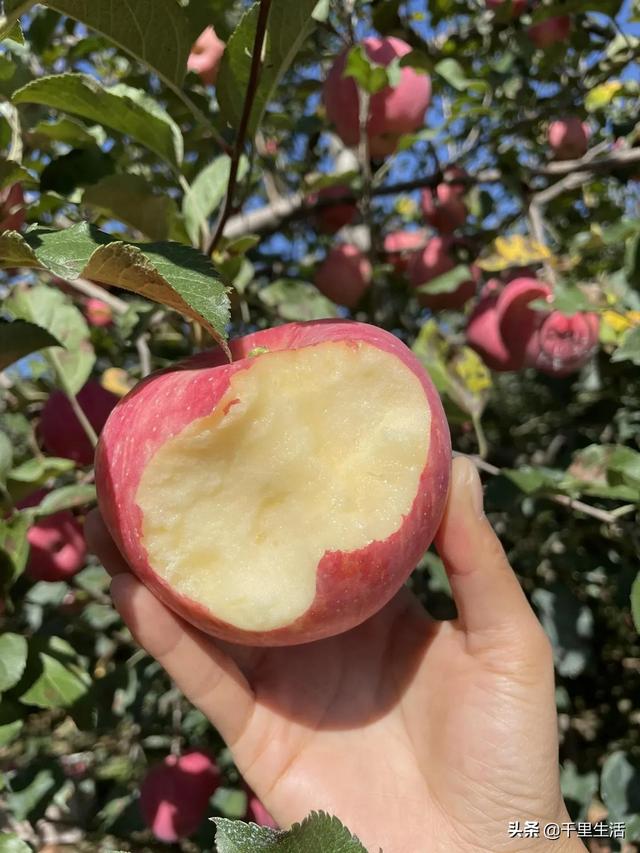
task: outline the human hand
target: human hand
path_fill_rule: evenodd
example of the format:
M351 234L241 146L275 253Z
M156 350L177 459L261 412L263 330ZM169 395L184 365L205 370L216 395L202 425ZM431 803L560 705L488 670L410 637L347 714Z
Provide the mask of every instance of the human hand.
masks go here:
M455 459L447 508L435 543L448 571L459 617L453 622L433 622L412 594L403 589L381 612L355 629L331 639L288 648L256 649L221 643L199 632L164 607L130 572L96 512L86 521L89 544L113 576L112 600L139 643L160 662L188 698L211 720L231 749L238 768L280 825L286 826L319 809L338 816L369 850L387 853L511 853L517 851L567 853L586 850L578 839L508 838L509 821L569 822L559 785L557 727L551 647L525 597L482 510L482 487L474 466L467 459Z

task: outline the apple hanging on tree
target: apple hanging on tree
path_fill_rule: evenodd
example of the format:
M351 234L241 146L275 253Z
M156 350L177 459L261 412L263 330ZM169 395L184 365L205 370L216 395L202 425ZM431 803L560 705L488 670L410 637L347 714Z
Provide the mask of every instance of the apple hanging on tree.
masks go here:
M429 77L409 67L402 67L400 71L400 80L396 86L389 85L371 95L370 99L367 131L371 156L375 158L382 158L391 154L396 150L400 136L416 131L423 126L425 112L431 101L431 82ZM358 89L354 78L344 76L347 62L348 50L344 50L336 59L324 83L323 98L329 120L335 125L337 133L347 147L356 147L360 140L359 104ZM397 37L368 37L361 43L369 59L378 65L387 66L411 52L411 46Z
M102 433L96 456L96 481L99 503L108 528L136 575L168 606L200 629L227 641L256 645L292 645L335 635L364 621L389 601L409 575L436 534L447 495L451 455L450 436L440 400L423 367L407 347L390 333L369 325L345 321L320 321L275 327L231 342L231 364L220 349L198 355L180 366L148 377L117 405Z
M213 27L209 26L202 33L194 44L188 58L187 68L198 74L205 85L213 85L216 80L221 60L226 46L224 41L219 39Z
M326 258L318 268L315 275L314 282L319 291L335 303L352 309L356 307L370 286L373 273L371 265L366 255L356 246L352 244L341 244L331 249Z

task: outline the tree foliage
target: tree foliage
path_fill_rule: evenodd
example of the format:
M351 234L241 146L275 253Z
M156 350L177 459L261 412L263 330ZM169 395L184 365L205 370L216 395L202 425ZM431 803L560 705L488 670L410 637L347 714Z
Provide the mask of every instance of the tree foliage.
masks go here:
M516 17L507 4L493 12L480 0L277 0L257 2L206 0L53 0L41 3L4 0L0 64L0 259L2 403L0 409L0 692L2 850L21 851L52 835L75 850L153 850L136 803L144 769L175 746L208 748L216 753L224 781L212 800L211 814L221 819L246 817L247 792L218 735L135 646L109 602L107 573L89 556L74 576L55 582L35 580L27 573L30 527L61 512L80 521L94 499L92 466L47 447L43 434L46 402L60 390L78 413L77 395L89 380L118 398L151 371L239 334L287 321L349 316L387 328L411 346L427 368L444 400L456 452L472 455L486 476L487 509L551 640L557 668L564 792L576 819L607 809L611 820L626 820L628 838L640 843L640 743L638 739L640 592L637 525L640 502L640 77L639 0L532 2ZM522 275L548 282L553 295L532 307L565 319L594 314L598 332L586 358L566 375L531 359L504 373L468 345L466 323L490 281L501 292ZM395 153L372 159L362 115L359 145L347 149L329 122L321 85L342 50L362 109L409 70L430 78L433 94L423 125L398 137ZM432 236L434 226L422 208L422 192L440 204L453 190L463 221L452 229L450 263L422 281L411 252L398 262L384 240L399 230ZM316 271L335 242L355 244L371 265L371 282L349 310L314 285ZM441 563L429 552L410 584L438 619L455 615ZM214 88L187 67L193 42L208 25L227 43ZM572 117L588 125L588 149L569 159L550 149L548 125ZM275 834L220 822L221 849L270 849ZM285 841L293 851L304 832L355 851L360 845L326 816L316 816ZM383 67L356 44L373 35L403 39L411 49ZM530 28L570 14L570 36L540 48ZM205 823L183 850L213 850L213 825ZM336 236L322 221L336 204L346 205L348 222ZM471 280L470 298L457 306L445 300ZM81 426L92 439L101 426L80 414Z

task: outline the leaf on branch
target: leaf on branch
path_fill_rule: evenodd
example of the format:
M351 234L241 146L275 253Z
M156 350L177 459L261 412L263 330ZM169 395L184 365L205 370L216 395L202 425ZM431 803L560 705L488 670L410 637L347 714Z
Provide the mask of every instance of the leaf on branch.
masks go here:
M471 271L468 265L458 265L453 269L421 285L417 288L417 292L433 294L454 292L462 283L468 281L471 277Z
M45 0L45 5L84 24L103 35L168 81L176 85L181 85L186 74L186 64L193 40L187 17L175 0L101 0L95 3L84 0Z
M25 842L16 835L11 833L0 833L0 853L32 853L32 848Z
M381 65L371 60L368 56L362 45L357 45L348 51L343 76L353 78L360 89L372 95L389 86L397 85L400 72L399 60L397 58L388 66Z
M88 691L91 681L88 675L79 664L77 653L67 642L56 636L43 640L34 637L29 644L29 653L26 667L23 677L17 686L21 703L47 709L70 707Z
M77 148L61 156L52 158L42 171L40 181L40 188L41 192L51 191L63 196L70 196L77 188L91 185L115 171L115 163L111 156L94 144L90 147Z
M547 5L541 5L534 10L533 17L534 24L546 20L552 17L582 13L591 11L609 15L613 17L617 16L620 11L622 4L622 0L557 0Z
M206 226L209 218L222 202L225 196L230 173L231 161L229 155L220 155L209 164L194 178L189 191L184 195L183 210L187 231L192 242L198 244L202 235L202 228ZM239 164L237 181L242 181L248 170L248 162L246 157L242 157Z
M75 148L95 144L102 146L106 140L106 133L100 125L95 125L88 127L77 121L66 117L61 117L53 121L40 121L27 132L38 140L42 137L67 144Z
M37 185L35 180L27 170L16 162L2 158L0 161L0 190L19 182L31 185Z
M611 357L612 362L630 361L635 365L640 366L640 327L636 327L627 331L622 339L621 344Z
M36 79L14 93L13 102L17 104L34 103L74 114L108 127L131 138L155 153L175 168L181 163L183 155L183 142L180 129L166 111L146 92L121 84L106 88L91 76L75 73L66 73Z
M267 306L275 310L281 318L290 321L303 321L337 317L338 313L336 305L318 291L315 286L307 282L285 279L280 279L261 289L258 294L261 301Z
M289 831L281 831L242 822L220 818L212 819L216 826L216 846L219 853L279 853L367 853L360 842L336 817L332 817L322 812L313 812L300 823L294 824Z
M89 328L82 314L59 289L41 284L32 287L16 287L4 305L14 318L34 323L45 330L58 341L61 348L55 350L56 367L62 373L65 384L71 393L77 393L88 380L95 361L95 354L91 344ZM0 253L2 248L2 238L0 238Z
M481 92L486 92L489 87L488 82L480 79L469 78L462 66L456 59L450 58L446 58L435 64L435 70L450 86L458 91L464 91L471 89Z
M265 55L254 100L247 133L251 138L260 123L267 105L272 99L280 81L315 25L312 13L318 0L273 0L268 20L265 44ZM222 116L234 129L238 129L248 88L252 55L260 4L255 2L242 18L227 44L220 68L216 89Z
M85 190L82 199L83 204L101 213L111 219L115 219L135 229L152 240L165 240L170 236L173 223L177 214L176 202L166 194L160 195L154 192L153 186L140 176L115 174L105 177Z
M0 636L0 693L4 693L18 683L26 667L28 648L26 638L20 635L9 633L5 633Z
M95 503L96 499L96 493L95 486L89 485L76 484L59 488L52 491L45 496L38 506L34 508L33 513L34 517L44 517L61 511L85 506Z
M491 374L477 354L468 347L453 347L440 330L435 320L429 320L421 328L417 338L412 347L414 353L426 368L440 393L444 396L447 415L452 421L461 422L480 417L486 405L492 386Z
M496 272L503 271L512 267L519 267L553 260L553 255L547 247L532 239L519 235L514 235L507 237L498 237L494 242L492 252L476 262L481 269L490 272Z
M30 322L18 320L12 322L0 319L0 370L4 370L10 365L39 350L52 346L61 346L61 344L48 330Z
M26 535L29 525L29 519L23 514L17 514L10 521L0 520L0 595L4 597L7 591L24 571L28 554L29 546Z
M24 237L10 231L7 249L11 260L5 259L5 235L0 236L0 267L25 265L39 267L68 280L83 277L105 285L120 287L167 306L197 321L223 346L229 314L229 300L224 286L209 259L194 249L177 243L163 242L137 244L117 241L95 227L83 222L62 231L45 228L30 229ZM16 238L25 245L20 249L28 264L16 263ZM77 311L59 291L54 291L72 310ZM57 336L71 350L71 346L63 337ZM31 288L25 293L32 293L40 288ZM19 314L22 319L37 319ZM47 323L38 322L48 328Z

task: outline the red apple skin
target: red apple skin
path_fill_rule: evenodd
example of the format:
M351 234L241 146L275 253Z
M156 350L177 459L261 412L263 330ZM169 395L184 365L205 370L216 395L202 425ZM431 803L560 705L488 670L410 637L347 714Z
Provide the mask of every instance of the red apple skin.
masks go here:
M548 132L548 141L556 159L561 160L579 159L586 154L591 133L589 126L574 115L567 118L554 121L550 124Z
M96 481L99 504L108 529L138 578L167 606L202 631L231 642L259 646L292 645L317 640L346 631L370 617L389 601L409 575L433 539L440 522L448 490L451 461L451 445L449 431L440 399L419 361L403 343L389 333L374 326L350 321L323 320L283 325L231 341L232 363L228 363L221 348L200 354L171 369L154 374L143 381L118 403L103 431L96 454ZM346 341L354 347L360 341L397 356L420 380L432 414L429 454L413 504L401 527L385 541L375 541L353 552L326 552L317 568L316 597L308 610L290 625L267 632L242 630L218 619L200 604L172 589L149 565L142 539L142 512L134 500L144 470L157 450L194 420L209 415L228 388L233 373L250 368L249 354L260 346L272 351L296 349L330 341Z
M339 204L324 206L317 210L315 216L316 223L322 232L328 234L334 234L354 221L357 211L356 203L343 201ZM350 193L350 187L343 185L324 188L309 197L309 203L313 205L320 201L343 197Z
M411 285L416 288L452 270L456 265L451 252L453 241L448 237L433 237L428 242L424 249L412 256L408 266L408 275ZM456 290L448 293L431 294L427 293L419 293L418 297L420 304L434 312L442 310L456 310L462 308L474 294L476 289L475 281L471 280L462 282Z
M45 449L52 455L70 459L83 466L92 465L94 453L91 443L71 407L69 401L62 391L56 390L51 394L42 411L38 428L38 433ZM99 434L112 410L118 401L118 397L105 389L95 380L90 380L77 395L77 399L93 428Z
M528 33L531 40L536 47L543 50L555 44L568 41L571 33L571 20L570 16L559 16L546 19L530 27Z
M439 184L434 188L425 189L422 193L422 209L426 222L442 234L451 234L466 223L468 215L468 210L464 200L466 188L465 183L452 183L457 177L466 178L467 174L464 170L457 167L453 167L445 171L444 175L448 180Z
M527 4L527 0L512 0L511 7L511 15L513 18L518 17L526 10ZM486 0L486 6L495 12L509 0Z
M21 184L17 183L0 191L0 233L7 230L11 230L20 231L26 221L25 202L24 195Z
M320 292L337 304L352 309L356 307L370 286L373 272L370 262L357 246L350 244L342 244L330 250L325 260L317 269L314 282Z
M527 346L527 364L549 375L560 377L565 377L579 370L587 364L598 347L600 321L597 314L589 312L581 312L571 316L565 315L558 311L554 311L546 316L541 316L538 325Z
M30 547L29 555L25 573L33 581L55 582L68 580L83 568L86 560L87 550L81 525L69 511L62 511L37 520L28 530L27 537Z
M377 159L387 156L395 151L401 135L415 131L423 126L425 112L431 101L431 82L428 76L407 67L401 69L401 79L396 87L387 87L371 96L369 118L367 128L371 156ZM356 147L360 138L357 85L354 79L343 77L348 51L344 51L336 59L324 83L323 98L329 120L335 125L338 134L347 146ZM396 57L401 57L411 52L411 45L395 37L371 37L363 40L362 44L369 58L380 65L388 66Z
M85 308L85 315L90 326L97 327L109 327L113 322L113 312L110 306L102 300L95 298L91 298L87 300Z
M427 241L427 236L425 230L399 230L388 234L384 240L384 251L386 256L386 260L393 266L396 273L402 275L406 273L412 256L419 250L423 248Z
M219 39L213 27L206 28L193 45L187 64L188 69L198 74L205 85L213 85L216 80L220 64L225 48L225 42Z
M179 756L170 754L159 764L151 768L143 780L140 790L140 808L144 821L159 841L172 843L192 835L199 827L207 815L209 800L220 784L220 773L215 763L207 754L194 750Z
M517 366L516 370L525 365L527 358L527 348L539 322L540 316L545 314L531 308L529 304L535 300L550 300L553 291L548 284L535 278L522 277L512 280L501 292L496 305L497 322L500 334L506 348Z
M477 352L490 369L500 372L513 371L522 368L524 364L524 359L518 359L507 348L500 333L497 310L497 305L500 292L500 283L492 279L485 287L478 303L474 309L468 321L466 332L467 344Z

